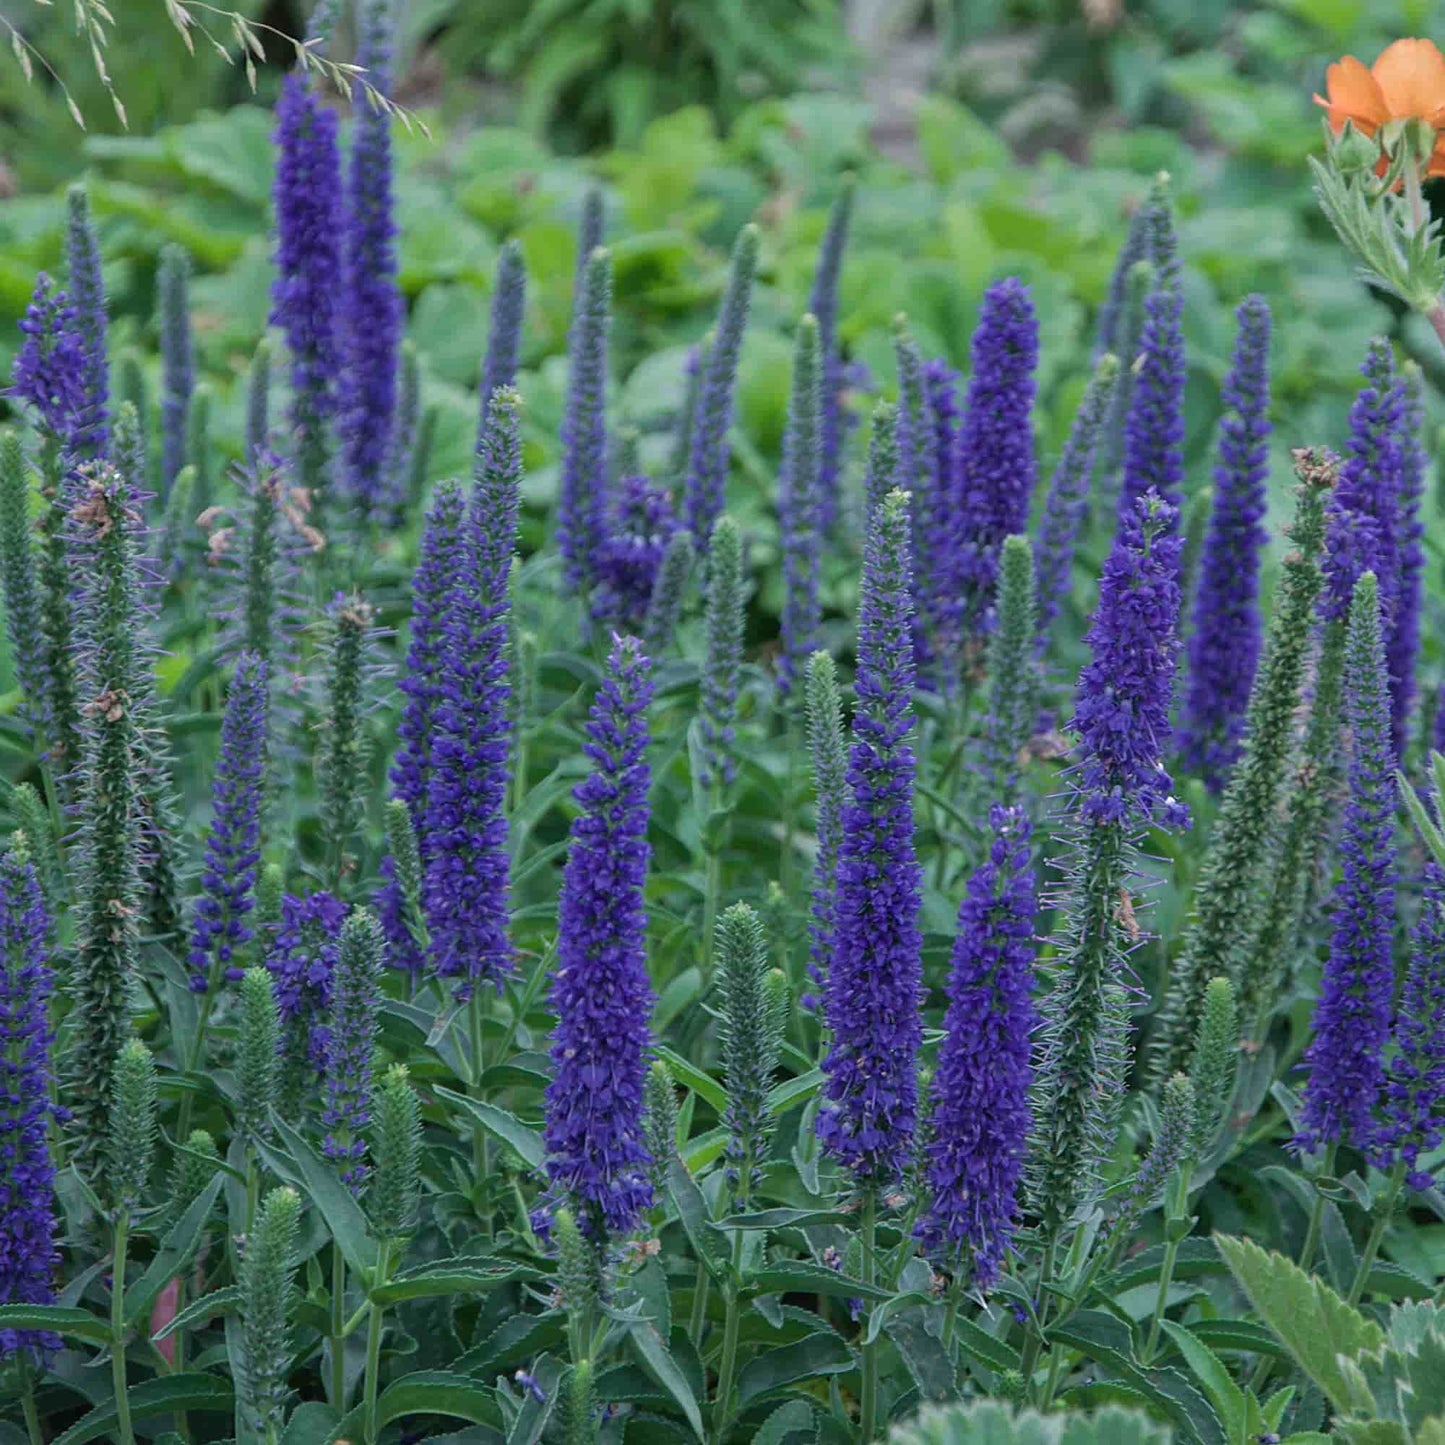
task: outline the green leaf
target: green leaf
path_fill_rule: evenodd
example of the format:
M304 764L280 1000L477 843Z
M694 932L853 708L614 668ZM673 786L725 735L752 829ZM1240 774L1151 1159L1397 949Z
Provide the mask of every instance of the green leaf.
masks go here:
M1340 1411L1347 1414L1358 1408L1371 1409L1371 1403L1347 1377L1337 1360L1342 1355L1348 1358L1380 1349L1386 1340L1383 1331L1324 1284L1281 1255L1265 1251L1248 1240L1215 1235L1215 1244L1257 1313L1285 1345L1296 1362Z
M720 1253L720 1243L708 1228L709 1222L707 1205L694 1178L680 1158L674 1157L669 1163L667 1176L669 1191L686 1233L700 1259L715 1279L722 1280L725 1276L725 1263Z
M296 1407L282 1435L280 1445L329 1445L335 1438L340 1416L332 1406L318 1402L305 1402Z
M195 1323L208 1320L219 1314L228 1314L240 1307L241 1291L239 1286L229 1286L206 1294L182 1310L152 1337L155 1342L167 1338L177 1330Z
M721 1115L725 1111L727 1103L726 1090L706 1073L670 1049L659 1045L656 1051L658 1057L666 1064L678 1083L692 1089Z
M1258 1354L1266 1354L1279 1358L1288 1358L1288 1353L1284 1347L1268 1329L1251 1321L1228 1319L1194 1321L1188 1327L1191 1333L1213 1350L1233 1350Z
M186 1268L196 1250L204 1227L224 1183L224 1176L218 1173L168 1232L144 1274L126 1290L123 1306L126 1320L133 1326L140 1324L167 1283Z
M51 1305L0 1304L0 1329L49 1331L69 1338L83 1339L95 1343L109 1343L112 1337L109 1323L83 1309Z
M776 1208L747 1214L733 1215L712 1223L712 1228L726 1232L737 1230L772 1230L818 1224L844 1225L851 1217L841 1211Z
M317 1206L348 1264L368 1280L375 1269L378 1254L376 1242L370 1235L364 1214L350 1191L340 1180L335 1169L320 1157L300 1134L273 1111L272 1117L279 1136L301 1174L307 1197Z
M770 1115L779 1116L805 1103L816 1095L826 1078L822 1069L815 1069L778 1085L771 1090L767 1098L767 1110Z
M806 1261L786 1261L768 1267L749 1277L748 1284L753 1291L764 1294L811 1293L838 1297L883 1300L890 1298L894 1292L885 1287L866 1284L823 1266Z
M1179 1350L1191 1372L1205 1389L1221 1418L1231 1441L1241 1441L1247 1424L1248 1412L1245 1395L1218 1357L1192 1333L1174 1321L1164 1319L1160 1321L1165 1332Z
M392 1280L370 1291L369 1296L373 1303L388 1306L404 1301L441 1296L482 1294L518 1278L540 1279L545 1277L542 1272L524 1264L498 1261L486 1266L441 1263Z
M956 1373L954 1365L941 1341L926 1329L926 1316L923 1309L913 1307L888 1319L885 1327L888 1335L898 1349L913 1381L925 1400L941 1401L951 1398L956 1392Z
M953 1337L961 1349L993 1370L1000 1372L1021 1370L1021 1358L1018 1352L1005 1342L990 1334L974 1321L965 1317L960 1313L954 1320Z
M383 1391L378 1401L379 1424L385 1424L408 1415L419 1414L439 1414L467 1420L474 1424L501 1426L503 1422L492 1388L465 1376L444 1371L418 1371L394 1382Z
M766 1419L753 1437L752 1445L783 1445L789 1435L795 1432L811 1434L814 1420L814 1408L802 1400L790 1400L776 1408Z
M200 1410L230 1413L234 1407L234 1393L230 1381L219 1376L197 1373L184 1373L158 1377L130 1387L127 1393L132 1419L137 1421L178 1411ZM113 1434L119 1422L114 1403L96 1407L53 1441L53 1445L80 1445Z
M644 1366L679 1405L699 1440L705 1439L700 1409L691 1387L657 1330L650 1322L640 1322L630 1326L629 1337Z
M513 1148L525 1163L532 1169L541 1169L545 1160L545 1147L540 1133L524 1124L508 1111L490 1103L474 1099L450 1089L438 1085L433 1092L459 1106L468 1113L490 1133Z
M791 1343L755 1356L744 1367L739 1376L738 1394L739 1410L753 1401L795 1382L816 1376L837 1374L853 1369L855 1362L854 1353L839 1336L831 1332L818 1332Z

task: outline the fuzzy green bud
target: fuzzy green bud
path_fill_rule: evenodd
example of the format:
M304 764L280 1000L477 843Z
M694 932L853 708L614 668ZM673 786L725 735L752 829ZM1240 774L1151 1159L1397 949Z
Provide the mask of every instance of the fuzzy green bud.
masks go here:
M61 885L61 874L50 815L38 792L30 783L20 783L12 787L10 794L10 807L17 834L23 835L26 853L36 864L43 893L53 902Z
M332 612L333 632L326 690L326 717L316 765L320 788L322 829L335 885L340 886L350 866L347 850L363 815L369 756L369 742L364 729L364 660L373 617L372 608L357 596L343 602Z
M1157 1128L1150 1150L1140 1167L1134 1184L1132 1208L1136 1216L1150 1209L1163 1198L1177 1169L1186 1162L1197 1110L1194 1087L1187 1075L1177 1073L1165 1084L1161 1097Z
M291 1354L290 1319L295 1295L294 1274L301 1201L294 1189L285 1186L271 1191L264 1200L247 1243L240 1274L240 1314L244 1347L239 1383L242 1406L253 1428L264 1438L275 1439L289 1393L287 1378Z
M44 677L41 695L45 703L49 749L55 775L62 780L75 771L83 756L82 731L75 659L74 594L74 560L68 534L69 512L64 461L58 444L48 439L41 448L41 484L44 503L40 524L41 540L37 571L40 588L40 628L43 642L40 667ZM63 801L69 801L74 784L61 781Z
M564 1445L594 1445L598 1437L596 1401L591 1361L585 1359L573 1364L564 1382L563 1412Z
M1326 124L1330 157L1337 170L1346 175L1358 172L1373 172L1380 158L1381 149L1379 140L1360 131L1347 117L1337 137Z
M141 429L139 415L132 403L122 402L117 411L111 445L114 464L130 489L133 497L142 495L148 490L149 472L145 438Z
M407 911L407 923L415 935L422 926L421 901L422 871L418 842L410 810L404 800L393 798L387 802L385 810L386 833L394 864L395 874Z
M280 1020L271 974L264 968L254 967L246 970L240 985L240 1029L235 1069L237 1088L237 1128L252 1148L267 1137L269 1112L277 1097Z
M195 471L192 494L192 504L197 514L205 512L213 503L213 459L211 437L212 394L209 387L202 383L193 393L188 411L186 430L186 461Z
M1323 581L1319 559L1324 540L1325 504L1336 473L1311 452L1297 454L1296 516L1291 530L1292 548L1286 558L1261 660L1250 692L1243 749L1226 789L1196 890L1195 917L1161 1014L1152 1074L1157 1085L1187 1066L1210 977L1228 977L1247 999L1259 993L1255 941L1269 867L1279 801L1284 790L1295 740L1296 720L1314 628L1314 607Z
M660 1202L666 1198L668 1169L677 1147L678 1108L675 1084L667 1063L654 1059L644 1081L644 1140L651 1163L649 1173L654 1199Z
M271 353L269 343L264 338L257 344L247 378L245 432L244 437L244 460L246 467L254 473L258 468L259 461L268 448L270 420L270 393L272 376Z
M251 487L245 527L242 561L241 641L243 649L253 652L270 666L275 656L277 624L277 573L279 558L279 528L282 481L280 473L268 471L255 476Z
M743 587L741 537L735 522L724 513L714 528L708 559L706 613L706 654L702 672L701 724L704 787L723 787L730 783L736 770L732 753L737 708L745 606Z
M574 1330L585 1339L584 1323L589 1321L598 1297L598 1286L595 1253L582 1234L570 1210L559 1208L553 1218L552 1229L558 1252L557 1279L563 1305Z
M645 652L655 662L669 649L673 642L694 563L695 551L693 539L688 532L679 529L669 541L648 605L643 627L643 639Z
M159 546L160 557L168 574L174 579L182 569L189 541L192 536L198 510L195 505L196 487L196 472L193 467L187 466L182 468L174 480L166 502Z
M898 428L899 409L894 403L878 402L873 412L871 434L864 479L865 513L869 516L897 484L899 467Z
M139 664L142 632L132 514L125 484L111 468L90 476L70 512L87 584L82 608L89 647L83 679L88 736L80 814L81 861L75 911L76 946L69 993L77 1022L66 1067L75 1157L83 1168L97 1166L115 1134L109 1118L109 1095L95 1083L110 1078L129 1029L130 993L136 967L141 808L138 788L144 776L143 710L151 687Z
M1004 540L1001 551L996 625L990 637L988 654L989 694L985 754L988 778L987 796L1009 805L1017 798L1020 756L1033 733L1037 712L1038 677L1035 656L1037 609L1033 550L1026 536L1010 536Z
M1214 1143L1231 1101L1237 1069L1239 1041L1234 989L1228 979L1216 977L1207 986L1190 1062L1189 1075L1194 1087L1195 1112L1189 1143L1189 1155L1196 1160L1204 1158Z
M0 585L3 589L7 629L16 676L25 697L26 713L38 724L45 714L45 641L39 580L37 573L30 515L31 472L17 433L7 428L0 436Z
M256 898L254 918L258 934L262 935L279 921L282 911L282 902L285 890L285 874L281 866L273 862L264 864L259 875L256 887Z
M205 1129L194 1129L187 1138L184 1151L176 1150L173 1161L165 1210L166 1228L173 1226L214 1178L221 1164L214 1137Z
M110 1202L117 1214L133 1213L142 1200L154 1160L157 1125L157 1081L153 1055L139 1039L130 1038L119 1051L111 1079L110 1096L110 1136L108 1140L105 1179Z
M729 1175L742 1202L760 1177L771 1125L766 1103L781 1049L783 1016L769 981L768 951L764 929L756 911L740 902L726 909L718 922L716 949L719 987L722 998L722 1042L727 1102L725 1121L728 1132Z
M398 1239L410 1236L418 1226L422 1135L420 1104L405 1066L398 1064L386 1070L375 1092L372 1107L371 1148L374 1170L365 1199L374 1230L381 1239Z

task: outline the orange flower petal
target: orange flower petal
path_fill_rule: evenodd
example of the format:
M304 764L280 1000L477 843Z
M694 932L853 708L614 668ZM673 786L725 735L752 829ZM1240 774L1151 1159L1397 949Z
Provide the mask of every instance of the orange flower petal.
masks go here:
M1421 118L1432 122L1445 106L1445 58L1433 41L1422 39L1401 39L1388 46L1370 69L1386 102L1388 115L1393 118Z
M1316 95L1314 100L1328 109L1331 126L1338 131L1348 117L1370 134L1391 117L1381 85L1369 69L1353 56L1346 56L1340 61L1329 66L1326 75L1328 100Z

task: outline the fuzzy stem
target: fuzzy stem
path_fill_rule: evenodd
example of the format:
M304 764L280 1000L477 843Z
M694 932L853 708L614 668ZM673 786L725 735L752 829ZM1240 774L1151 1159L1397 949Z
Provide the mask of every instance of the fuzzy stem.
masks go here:
M706 1310L709 1288L709 1276L705 1265L699 1260L695 1281L689 1323L689 1334L700 1354L702 1335L705 1326Z
M862 1384L859 1438L861 1445L867 1445L874 1439L878 1381L878 1346L876 1340L871 1343L862 1344ZM862 1283L871 1287L875 1281L875 1234L877 1203L877 1189L871 1186L865 1190L862 1211Z
M717 1445L722 1445L731 1415L730 1408L741 1316L739 1293L741 1281L744 1241L743 1232L739 1230L734 1233L732 1253L732 1276L725 1303L725 1325L715 1401L713 1424L713 1438ZM740 1190L739 1208L745 1207L744 1196Z
M1312 1272L1314 1259L1322 1228L1325 1199L1324 1195L1317 1190L1316 1197L1299 1263L1300 1267L1307 1273ZM1335 1160L1336 1146L1332 1143L1326 1148L1321 1169L1321 1177L1332 1174Z
M129 1400L124 1335L124 1304L129 1218L128 1210L122 1208L115 1221L111 1296L112 1368L117 1415L118 1438L122 1445L135 1445Z
M713 976L715 937L722 882L722 861L720 847L715 843L706 850L702 951L703 987L705 991ZM708 816L716 814L723 805L722 790L716 778L709 791Z
M1154 1357L1168 1304L1168 1297L1179 1248L1179 1240L1170 1238L1166 1244L1155 1303L1149 1331L1140 1359L1141 1364L1148 1365Z

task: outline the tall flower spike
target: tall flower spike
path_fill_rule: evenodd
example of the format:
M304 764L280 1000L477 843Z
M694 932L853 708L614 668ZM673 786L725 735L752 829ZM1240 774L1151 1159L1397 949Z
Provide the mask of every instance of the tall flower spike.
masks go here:
M1191 1124L1188 1152L1196 1162L1206 1156L1226 1119L1235 1084L1239 1054L1239 1023L1234 990L1228 979L1216 977L1207 986L1188 1069L1194 1092L1194 1117Z
M390 465L395 418L397 376L404 312L397 280L396 227L392 189L391 114L358 91L353 131L345 239L344 306L340 313L345 330L345 366L339 418L347 491L364 518L384 516L395 506ZM370 85L383 97L390 91L393 0L364 0L358 7L357 63L365 68Z
M175 476L186 462L187 419L195 378L192 332L189 305L190 259L185 249L172 243L163 249L157 278L162 385L161 408L162 444L160 496L168 496Z
M817 485L819 529L826 533L835 525L840 509L840 475L845 426L842 398L846 383L846 371L837 336L840 274L852 215L856 187L853 175L846 175L830 213L810 291L808 310L817 320L821 361L820 460Z
M1130 896L1138 866L1135 837L1147 825L1174 827L1187 823L1187 813L1174 799L1163 760L1177 652L1179 540L1174 509L1150 492L1123 517L1101 579L1099 602L1087 639L1092 658L1079 677L1075 722L1078 739L1070 809L1075 846L1057 962L1043 1008L1044 1025L1037 1072L1034 1204L1050 1237L1057 1238L1081 1205L1097 1196L1101 1163L1109 1156L1128 1063L1129 1003L1127 956L1137 937Z
M378 922L368 909L356 908L342 925L334 969L323 1061L323 1153L339 1167L342 1181L358 1192L365 1179L365 1131L371 1117L373 1059L380 1011L380 981L385 943Z
M367 1196L367 1212L376 1233L384 1240L404 1239L415 1232L418 1219L422 1133L419 1102L405 1065L395 1064L385 1073L377 1090L372 1135L372 1153L376 1167Z
M868 536L859 609L856 701L839 847L833 953L825 986L825 1014L832 1041L823 1063L825 1101L816 1126L823 1147L861 1183L886 1184L901 1175L910 1154L917 1113L916 1055L921 1041L921 875L913 838L913 794L916 766L912 743L914 672L909 520L907 495L895 489L873 516Z
M143 499L149 500L149 469L145 441L141 429L139 416L132 402L122 400L117 410L112 447L113 463L126 483L130 497L138 506Z
M98 457L106 453L109 431L109 365L107 345L108 325L99 244L91 217L89 198L83 186L75 185L68 190L66 245L70 296L76 312L76 327L82 346L82 401L75 444L80 457Z
M949 479L941 475L937 433L930 413L923 359L904 315L900 314L893 321L893 341L899 388L897 412L897 485L909 495L911 527L910 561L915 590L914 609L915 656L925 662L940 653L951 656L957 631L956 593L950 568L951 554L944 529L948 524L950 492Z
M3 587L7 634L18 683L23 693L26 713L37 725L44 727L46 704L45 640L42 624L41 602L30 516L31 473L18 434L10 428L0 434L0 583Z
M75 955L68 989L74 1018L81 1023L72 1036L65 1070L75 1159L87 1170L97 1166L111 1137L109 1093L96 1082L109 1079L129 1029L130 995L136 964L139 871L141 862L139 789L143 773L144 700L150 691L140 660L141 621L134 528L139 520L129 507L125 484L115 471L102 467L86 484L70 513L72 564L85 583L79 607L85 651L79 687L85 702L86 732L80 806L80 856Z
M575 1209L586 1232L595 1239L629 1232L652 1202L642 1118L643 1085L652 1041L650 1021L653 999L645 961L646 910L643 896L648 864L648 708L652 694L648 661L635 638L614 638L606 675L591 708L584 750L594 769L574 792L581 812L573 822L559 908L558 962L550 997L557 1018L550 1051L556 1073L546 1092L545 1137L548 1173L555 1191Z
M985 724L985 760L991 794L1006 804L1016 801L1020 756L1034 731L1038 705L1038 679L1034 645L1037 634L1035 583L1032 550L1025 536L1006 537L1001 551L995 627L990 637L988 658L989 708Z
M187 460L194 473L191 504L197 517L208 511L214 500L214 456L211 444L211 410L213 394L209 386L202 384L197 387L192 396L187 418L186 451Z
M491 396L499 387L515 385L518 365L526 296L526 271L519 242L514 239L504 244L499 255L492 299L488 342L480 388L479 449L484 435Z
M212 783L212 810L201 880L202 890L194 911L188 957L191 990L199 994L215 993L224 983L240 981L245 946L253 936L248 917L254 907L254 891L260 859L260 827L267 756L269 683L267 666L252 654L240 656L228 692L221 733L220 751Z
M873 411L871 435L864 480L864 496L866 519L871 521L872 515L890 492L901 484L901 462L898 444L898 407L891 403L879 402Z
M821 987L827 975L833 951L841 813L846 786L847 762L841 703L833 658L820 650L809 659L806 682L806 715L816 803L816 848L811 889L809 975L814 984Z
M1445 877L1434 864L1428 866L1420 912L1413 930L1404 987L1394 1021L1395 1054L1390 1064L1384 1107L1384 1143L1408 1169L1407 1180L1413 1189L1428 1189L1435 1183L1435 1173L1421 1169L1421 1157L1435 1151L1442 1141L1442 1104L1445 1100Z
M154 1056L139 1038L130 1037L119 1051L109 1080L111 1132L106 1142L105 1184L109 1203L116 1214L133 1214L142 1204L154 1163L157 1134L158 1087Z
M260 470L263 457L269 452L272 367L271 348L263 338L257 345L247 377L243 463L246 469L254 473Z
M1416 673L1420 647L1420 620L1425 562L1423 544L1425 528L1419 518L1429 460L1421 437L1425 419L1423 376L1417 363L1409 362L1402 368L1405 392L1400 422L1402 457L1397 515L1399 556L1395 615L1386 647L1391 683L1393 741L1397 756L1402 756L1408 740L1411 712L1417 693Z
M1144 316L1125 427L1121 515L1126 515L1150 489L1175 508L1180 506L1183 476L1185 357L1182 324L1183 298L1166 181L1157 182L1150 203L1149 233L1155 282L1144 303Z
M1349 619L1345 711L1352 739L1348 792L1340 847L1342 874L1335 891L1334 926L1313 1020L1313 1037L1304 1057L1310 1072L1301 1100L1299 1146L1307 1151L1342 1142L1368 1149L1377 1143L1376 1112L1386 1088L1384 1055L1389 1035L1394 978L1392 952L1397 874L1394 836L1397 801L1379 592L1374 574L1367 571L1357 582Z
M720 305L713 341L707 350L690 440L685 485L685 522L695 544L706 547L716 521L726 508L726 485L730 461L728 434L732 418L739 355L746 326L761 236L755 224L744 226L734 247L728 278Z
M272 290L271 322L284 332L291 359L291 429L295 438L298 484L317 497L327 480L331 451L330 427L337 408L336 382L341 373L342 349L340 332L338 279L343 275L344 212L335 110L323 104L307 77L294 72L286 77L277 106L275 140L278 150L275 187L277 277Z
M366 729L366 702L365 693L367 648L373 629L374 614L371 606L355 594L335 598L327 619L329 629L325 713L315 760L316 779L320 795L321 825L331 882L339 888L353 868L348 851L365 813L370 745Z
M999 554L1006 537L1026 532L1036 477L1032 425L1038 346L1038 325L1029 288L1015 278L1005 278L987 289L971 344L972 370L958 445L959 468L953 505L953 531L948 541L960 571L956 581L963 604L962 624L967 632L976 632L995 598Z
M696 555L693 537L685 530L678 530L672 536L665 551L648 604L642 627L643 645L650 656L658 657L670 649L674 640Z
M1296 722L1313 629L1312 622L1321 580L1319 562L1325 511L1335 472L1310 452L1295 456L1299 480L1291 541L1262 659L1253 681L1247 713L1242 756L1234 768L1207 851L1195 899L1195 913L1157 1023L1153 1079L1160 1086L1185 1067L1209 979L1226 977L1239 991L1247 1008L1257 998L1259 961L1253 944L1260 914L1261 892L1275 835L1277 806L1285 786L1295 742Z
M399 686L405 700L397 729L399 744L389 773L392 795L409 809L422 859L428 852L426 799L431 780L435 717L441 701L450 601L461 580L469 551L465 496L459 484L448 482L438 488L423 527L419 558L411 584L412 616L406 662ZM426 963L406 924L406 907L397 887L393 859L382 862L383 883L375 903L386 934L391 965L417 975Z
M151 408L149 390L140 352L133 348L127 348L119 357L116 368L116 398L118 405L128 402L134 406L138 420L140 436L148 452L150 447L151 423ZM144 490L151 490L149 480Z
M395 417L387 468L392 505L391 514L394 520L411 515L420 492L420 478L424 476L427 459L419 455L422 440L430 447L430 435L424 435L424 417L422 411L420 365L415 344L405 340L401 346Z
M14 360L10 395L31 405L40 429L63 448L74 449L86 404L86 355L76 309L64 291L54 292L50 278L43 272L37 276L35 290L18 328L25 338Z
M1126 323L1131 272L1136 263L1147 260L1149 249L1149 219L1148 204L1135 207L1111 276L1109 290L1098 314L1096 327L1094 355L1096 364L1106 354L1127 354L1122 348Z
M744 602L741 538L735 523L725 514L715 526L710 553L707 604L707 648L703 668L700 719L703 761L703 787L728 787L736 772L733 750L744 625Z
M990 814L992 840L987 861L973 873L960 906L949 983L945 1032L931 1086L931 1118L925 1165L930 1200L917 1230L928 1252L952 1262L969 1259L973 1287L985 1290L994 1281L1010 1244L1032 1117L1029 1103L1031 1038L1036 1022L1031 994L1035 948L1033 933L1037 905L1028 820L1021 810L994 805Z
M51 1032L47 1014L53 985L49 956L51 926L35 867L23 849L13 847L0 857L0 1156L7 1166L0 1174L0 1304L47 1304L52 1301L57 1227L53 1185L55 1171L47 1138L54 1111L52 1103ZM59 1349L59 1338L43 1332L0 1328L0 1365L18 1351Z
M600 247L589 256L569 337L569 383L562 425L563 455L559 480L557 529L566 582L570 591L585 593L593 582L596 555L604 536L607 501L607 438L605 412L607 395L612 273L611 253Z
M800 321L795 345L793 381L779 477L778 504L783 566L784 598L780 622L781 646L777 668L777 687L784 702L798 688L806 659L816 645L820 623L819 576L821 561L821 516L820 471L822 459L821 371L820 328L815 317L806 314Z
M511 738L508 663L509 572L516 539L521 473L517 393L504 387L491 397L487 460L471 497L464 556L454 589L444 601L443 638L430 738L430 768L422 815L423 907L431 941L431 960L439 976L455 980L456 997L466 1000L480 984L500 985L511 969L506 802Z
M277 1094L280 1028L279 1009L270 972L262 967L245 970L240 987L240 1025L235 1067L237 1091L236 1118L237 1132L252 1149L268 1136L270 1112L277 1104Z
M1034 558L1037 586L1038 652L1045 652L1055 620L1070 592L1077 540L1087 515L1100 439L1118 381L1119 365L1117 357L1105 351L1098 361L1075 416L1065 445L1050 480L1035 541Z
M1221 398L1225 409L1214 476L1213 504L1205 540L1188 649L1187 678L1178 743L1184 768L1199 774L1213 793L1221 791L1237 756L1250 691L1262 644L1262 626L1258 602L1261 558L1267 535L1262 525L1267 505L1270 315L1267 303L1260 296L1249 296L1238 307L1236 346Z
M240 1271L239 1308L242 1341L238 1408L258 1439L279 1439L285 1405L290 1393L287 1380L291 1355L291 1316L296 1293L294 1279L301 1208L301 1198L288 1186L271 1190L262 1202Z
M724 911L717 925L718 982L721 996L723 1073L727 1096L725 1123L728 1135L729 1178L739 1202L744 1204L761 1177L772 1120L766 1102L773 1084L785 1020L769 987L769 962L763 926L755 910L740 902Z
M1120 369L1109 407L1100 445L1100 468L1102 512L1117 511L1122 482L1121 470L1125 447L1127 423L1132 406L1145 314L1145 301L1154 289L1155 269L1149 259L1135 261L1128 274L1125 304L1118 330Z

